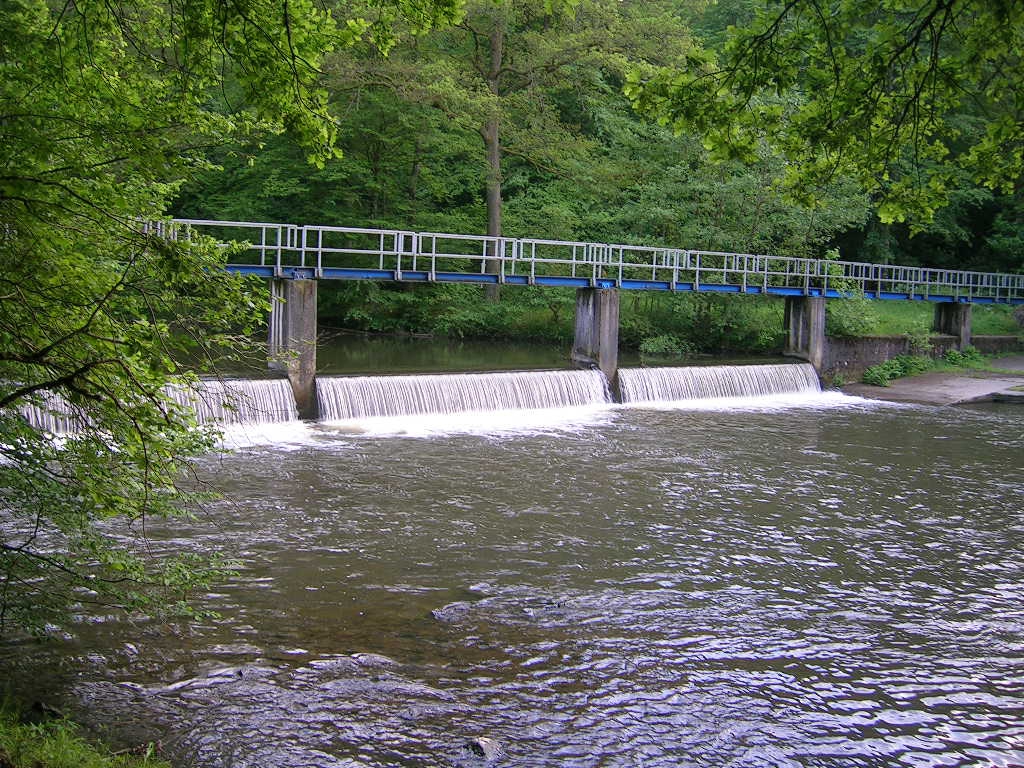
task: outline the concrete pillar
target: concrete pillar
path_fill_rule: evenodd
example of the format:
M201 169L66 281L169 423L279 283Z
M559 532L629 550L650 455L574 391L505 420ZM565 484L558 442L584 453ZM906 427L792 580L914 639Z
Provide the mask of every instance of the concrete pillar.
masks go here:
M317 282L310 279L273 279L271 283L272 301L269 337L269 367L286 373L292 386L300 419L314 419L317 415L315 387L317 323Z
M787 340L784 354L806 360L821 372L825 354L825 337L826 299L822 297L792 296L785 299L785 322L787 333Z
M575 336L570 363L576 368L588 369L599 368L605 375L613 392L616 383L619 321L619 295L617 289L581 288L577 291L575 318Z
M934 309L933 332L954 336L958 338L957 348L961 350L971 345L972 303L936 303Z

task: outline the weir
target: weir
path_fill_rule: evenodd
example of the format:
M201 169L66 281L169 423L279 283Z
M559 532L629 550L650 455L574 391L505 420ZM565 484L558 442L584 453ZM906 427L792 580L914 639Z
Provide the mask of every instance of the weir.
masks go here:
M815 368L809 364L777 364L773 365L665 367L660 368L620 369L619 374L619 389L622 403L654 402L764 396L793 393L814 393L822 391Z
M286 379L205 379L193 388L186 389L175 387L166 390L174 401L194 411L199 424L219 423L225 425L279 423L298 420L299 415L291 385Z
M604 373L598 370L560 370L481 373L321 377L317 386L319 421L339 421L386 417L504 411L521 411L609 405L614 401ZM618 373L620 401L626 404L766 396L790 393L813 393L822 391L813 366L808 364L758 365L620 369ZM289 381L282 379L204 379L191 388L173 387L166 390L171 400L194 411L198 423L223 425L272 424L298 421L300 417ZM23 415L35 427L56 434L75 433L85 425L75 409L58 396L49 396L44 404L22 408Z
M292 388L287 379L201 379L194 387L168 387L165 392L171 401L192 410L198 424L218 424L225 425L281 423L298 420L299 416ZM81 431L88 425L80 410L59 395L47 392L38 404L24 406L21 411L26 420L37 429L54 434L73 434Z
M41 391L35 395L39 399L37 403L22 406L20 410L24 418L36 429L53 434L70 434L86 428L87 422L81 411L58 394L48 391Z
M319 378L317 389L321 419L327 421L389 416L571 407L607 403L610 399L604 375L598 371L526 371L480 374L451 374L339 377Z

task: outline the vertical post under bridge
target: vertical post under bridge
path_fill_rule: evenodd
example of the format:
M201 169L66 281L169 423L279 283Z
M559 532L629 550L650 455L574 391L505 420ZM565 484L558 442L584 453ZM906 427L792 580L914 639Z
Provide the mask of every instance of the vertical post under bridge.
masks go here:
M822 297L798 296L790 296L785 299L785 322L787 337L784 354L802 359L812 364L820 374L825 354L825 340L826 299Z
M571 358L572 367L587 369L599 368L606 376L610 388L614 393L616 384L619 322L619 295L617 289L593 288L578 288L577 292L575 316L575 335Z
M299 416L304 419L313 419L317 417L315 389L317 323L317 282L310 279L275 279L271 281L271 307L269 337L269 368L286 373L292 386Z
M933 331L940 333L957 337L957 349L962 350L971 345L972 321L972 303L936 303L934 310Z

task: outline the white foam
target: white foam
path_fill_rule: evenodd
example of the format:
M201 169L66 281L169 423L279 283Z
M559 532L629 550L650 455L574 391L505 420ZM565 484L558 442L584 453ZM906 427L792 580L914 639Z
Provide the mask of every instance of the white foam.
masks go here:
M717 411L772 411L801 408L824 409L880 405L879 401L848 395L838 391L828 390L815 392L794 392L777 394L731 397L693 399L637 401L620 405L619 408L655 410Z
M333 435L340 437L377 436L402 436L425 437L455 434L506 434L539 433L555 431L570 431L609 422L613 417L614 409L608 404L540 409L485 411L472 411L444 414L424 414L374 417L321 422L314 427L316 432L324 436Z

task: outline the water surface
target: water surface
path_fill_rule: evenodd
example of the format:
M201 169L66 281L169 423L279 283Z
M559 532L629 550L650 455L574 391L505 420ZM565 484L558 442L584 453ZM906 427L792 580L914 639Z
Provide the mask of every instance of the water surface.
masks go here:
M559 422L487 429L482 415L474 429L384 435L305 425L286 445L255 445L202 461L203 480L228 494L189 528L165 533L157 547L224 552L245 561L240 575L207 598L222 618L203 624L126 623L102 616L81 623L72 637L46 645L9 647L7 663L60 691L65 707L96 724L110 724L121 739L152 738L181 766L864 766L1006 766L1024 764L1024 507L1021 503L1024 410L1007 408L943 409L827 401L814 406L710 409L605 408Z

